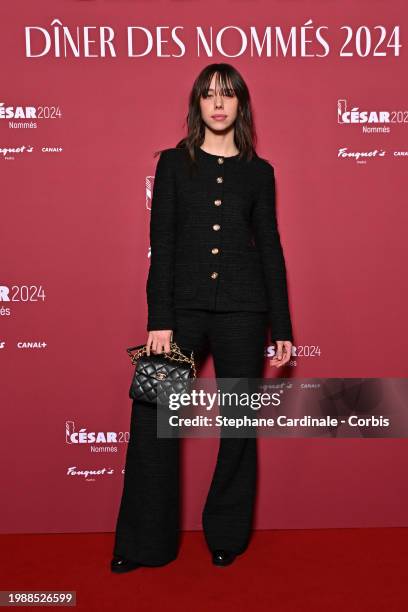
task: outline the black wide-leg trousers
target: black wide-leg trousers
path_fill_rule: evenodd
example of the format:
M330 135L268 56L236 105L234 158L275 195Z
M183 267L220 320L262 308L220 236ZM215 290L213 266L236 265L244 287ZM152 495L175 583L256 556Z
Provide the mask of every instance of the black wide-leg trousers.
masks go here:
M156 410L133 401L132 407L129 444L127 448L123 491L117 521L113 554L147 565L163 565L177 558L179 544L179 521L180 499L179 473L180 455L179 438L157 438ZM261 378L263 373L264 349L267 338L267 312L220 312L197 309L176 309L176 323L172 339L181 347L194 350L197 370L208 349L212 354L216 378ZM257 437L220 437L216 465L202 515L202 522L205 539L210 550L224 548L241 554L248 545L252 527L257 475Z

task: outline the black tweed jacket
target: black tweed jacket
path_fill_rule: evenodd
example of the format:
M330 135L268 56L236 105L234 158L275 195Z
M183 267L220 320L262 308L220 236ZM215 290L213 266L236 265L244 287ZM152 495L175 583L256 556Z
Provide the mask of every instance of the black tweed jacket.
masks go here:
M204 308L219 311L268 311L273 340L293 340L292 329L288 303L285 262L278 229L275 208L275 182L273 165L257 155L250 161L241 160L238 155L226 157L210 154L197 147L198 167L196 173L192 169L185 148L175 147L162 152L157 163L152 197L150 229L151 260L146 286L148 309L147 330L175 329L175 308Z

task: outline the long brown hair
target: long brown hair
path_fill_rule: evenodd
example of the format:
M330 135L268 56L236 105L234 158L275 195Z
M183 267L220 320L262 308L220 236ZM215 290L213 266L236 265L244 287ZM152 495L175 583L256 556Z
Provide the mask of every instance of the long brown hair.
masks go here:
M189 96L189 109L186 119L187 135L177 143L176 147L183 147L188 151L191 161L195 163L195 148L203 144L205 133L205 125L201 117L200 100L201 96L206 97L213 75L216 74L216 89L218 86L225 96L231 91L238 97L238 109L237 116L234 126L234 138L236 147L240 151L239 158L251 160L255 153L257 137L253 119L249 90L243 78L236 68L226 63L214 63L205 67L196 78ZM161 152L157 151L155 155Z

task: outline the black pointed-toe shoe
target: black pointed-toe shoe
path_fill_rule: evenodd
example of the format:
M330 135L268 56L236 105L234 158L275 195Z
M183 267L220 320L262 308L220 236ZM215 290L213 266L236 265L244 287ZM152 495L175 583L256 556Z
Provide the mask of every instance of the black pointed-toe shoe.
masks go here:
M221 566L225 566L230 564L234 561L236 557L236 553L228 550L222 549L219 549L212 551L212 560L214 565Z
M142 567L142 564L120 557L114 556L111 561L111 571L117 573L123 573L131 571L140 567Z

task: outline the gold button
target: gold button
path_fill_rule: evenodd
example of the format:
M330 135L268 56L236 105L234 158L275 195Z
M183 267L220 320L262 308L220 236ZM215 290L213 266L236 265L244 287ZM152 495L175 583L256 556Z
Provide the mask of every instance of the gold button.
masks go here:
M217 177L217 179L216 179L218 183L222 183L223 181L223 177Z
M212 226L215 231L218 231L220 229L220 225L219 224L215 224Z
M219 157L217 161L218 161L219 165L220 164L224 163L224 159L221 157Z
M220 206L222 202L223 201L219 199L215 199L217 200L214 200L214 204L217 206Z
M218 275L218 272L212 272L211 277L211 278L216 279Z
M219 253L219 249L217 247L213 247L215 248L212 248L211 253L213 254L217 254Z

